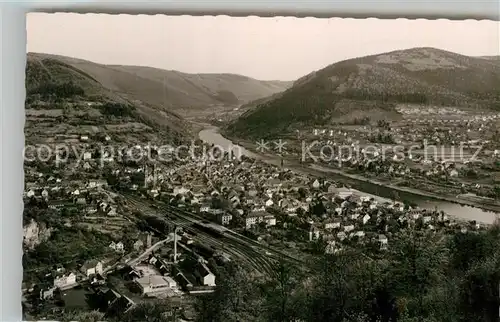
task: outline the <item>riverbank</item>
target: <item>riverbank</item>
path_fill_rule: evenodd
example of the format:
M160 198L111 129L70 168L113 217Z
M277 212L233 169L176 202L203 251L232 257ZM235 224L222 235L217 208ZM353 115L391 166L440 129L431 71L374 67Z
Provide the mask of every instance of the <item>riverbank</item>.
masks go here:
M474 200L436 194L431 192L408 187L397 186L392 184L369 178L360 175L347 173L341 170L313 164L307 167L293 159L288 158L284 158L285 166L296 171L300 171L315 176L324 176L327 174L334 174L337 178L339 177L363 183L368 183L382 188L389 189L399 193L411 194L416 196L440 201L444 201L464 206L474 207L482 210L496 213L500 213L500 205L485 204ZM273 164L277 165L281 164L281 157L274 155L267 154L257 151L254 144L248 140L232 138L222 131L219 133L230 141L242 147L256 155L259 155L263 160L272 161ZM216 126L210 128L218 131Z

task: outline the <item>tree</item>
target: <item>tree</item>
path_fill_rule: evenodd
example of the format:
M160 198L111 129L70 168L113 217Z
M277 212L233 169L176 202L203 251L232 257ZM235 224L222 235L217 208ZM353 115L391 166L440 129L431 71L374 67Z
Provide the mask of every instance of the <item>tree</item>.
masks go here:
M126 322L134 322L138 321L147 322L166 322L175 321L174 317L175 318L172 314L175 309L170 303L163 301L157 301L153 302L142 302L138 304L131 309L118 319L119 321Z
M273 272L275 273L275 277L271 279L264 285L265 309L269 321L283 322L292 320L297 317L297 313L296 299L294 299L293 293L299 284L300 280L297 269L290 265L280 260L273 268Z
M64 310L61 319L63 321L68 321L91 322L97 322L104 321L105 317L104 313L97 311L88 311Z
M489 258L482 262L475 265L470 269L465 278L462 288L460 306L462 310L463 321L482 321L489 322L498 321L498 315L500 304L498 291L500 283L500 258L498 251L493 258Z
M220 276L217 280L217 286L215 291L211 294L200 298L197 306L198 316L198 321L203 322L213 322L226 321L230 322L249 321L259 321L261 302L256 284L251 282L246 272L241 267L232 262L225 267L221 267Z
M445 236L427 231L410 228L400 231L395 237L397 241L392 248L391 257L393 265L391 269L392 281L390 281L390 286L395 292L397 296L414 299L408 308L414 316L423 317L430 312L425 312L423 305L424 296L429 288L441 282L445 277L445 269L447 262L447 250L445 246Z
M495 185L493 189L494 189L495 200L496 199L500 199L500 185Z

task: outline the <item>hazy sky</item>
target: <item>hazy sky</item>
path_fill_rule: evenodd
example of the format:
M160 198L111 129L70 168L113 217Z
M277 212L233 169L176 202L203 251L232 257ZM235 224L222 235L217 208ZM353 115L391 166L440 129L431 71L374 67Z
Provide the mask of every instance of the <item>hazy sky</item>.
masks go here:
M416 20L340 19L294 18L290 17L266 18L253 17L235 18L224 16L213 17L124 15L85 14L54 14L30 13L27 19L27 51L51 53L81 58L105 64L143 65L192 73L236 73L260 79L293 80L332 63L345 59L394 50L415 47L434 47L469 55L499 55L499 22L481 21Z

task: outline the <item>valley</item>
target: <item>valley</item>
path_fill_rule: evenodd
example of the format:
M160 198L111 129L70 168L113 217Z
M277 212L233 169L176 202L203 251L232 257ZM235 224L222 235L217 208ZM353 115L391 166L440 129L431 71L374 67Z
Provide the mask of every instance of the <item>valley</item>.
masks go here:
M23 304L27 320L38 318L64 320L71 312L99 314L111 321L132 320L149 315L162 321L179 313L186 321L193 310L204 321L230 320L224 312L230 309L235 321L289 321L274 316L275 299L301 301L329 296L329 303L303 302L304 311L289 314L311 322L331 307L339 294L351 288L375 294L386 285L394 285L394 298L410 300L401 311L418 316L422 294L412 291L425 282L430 295L445 299L442 280L450 271L456 280L469 278L463 267L474 254L487 258L496 248L500 207L500 66L495 59L464 56L433 48L414 48L339 62L290 82L262 81L236 74L191 74L138 66L104 65L70 57L28 53L26 72L25 174L24 211ZM367 304L368 295L353 291L351 312L377 311L358 308ZM323 289L323 282L341 276L326 287L339 287L334 295ZM422 280L408 268L422 262ZM467 238L483 245L466 251ZM262 319L253 308L261 305L268 319ZM364 272L381 278L368 283ZM212 318L203 318L212 308L217 309ZM460 281L461 292L470 292ZM233 307L233 299L245 308Z

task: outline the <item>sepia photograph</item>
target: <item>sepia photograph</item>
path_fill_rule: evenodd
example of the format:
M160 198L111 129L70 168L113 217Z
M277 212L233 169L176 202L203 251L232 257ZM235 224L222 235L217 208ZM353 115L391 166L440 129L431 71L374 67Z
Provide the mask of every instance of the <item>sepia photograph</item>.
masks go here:
M498 322L500 307L500 72L499 22L472 20L377 19L77 14L27 14L27 38L25 115L22 320L84 321L311 322Z

